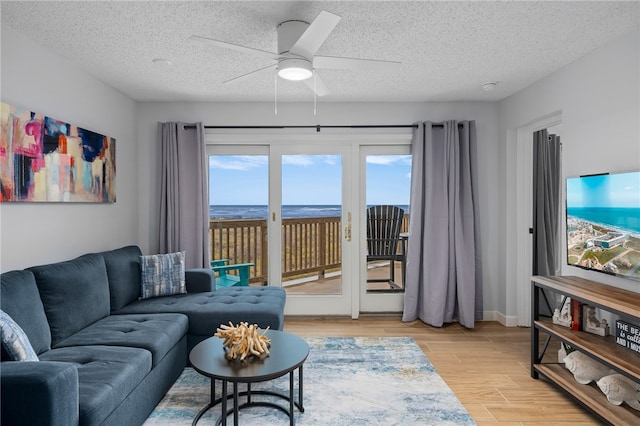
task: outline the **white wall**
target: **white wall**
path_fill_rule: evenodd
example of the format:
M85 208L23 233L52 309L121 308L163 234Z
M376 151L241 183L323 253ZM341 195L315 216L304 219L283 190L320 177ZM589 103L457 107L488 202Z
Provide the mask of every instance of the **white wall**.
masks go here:
M279 105L279 114L275 116L272 103L153 103L139 104L84 72L79 67L39 46L7 27L2 27L2 62L1 101L30 109L117 138L117 202L113 204L17 204L5 203L0 205L0 272L68 259L87 252L114 248L128 244L138 244L147 253L156 251L157 208L156 163L157 121L201 121L210 125L343 124L409 124L423 120L473 119L477 121L480 166L479 179L481 232L484 257L485 311L494 311L499 273L494 254L498 249L498 241L493 237L500 228L496 209L499 199L498 173L500 168L497 129L498 119L496 103L424 103L334 104L318 103L318 115L314 117L312 103Z
M117 138L117 202L112 204L0 204L0 267L2 271L66 259L86 252L113 248L127 244L139 244L146 253L156 251L157 208L155 154L157 121L201 121L210 125L343 124L404 124L421 120L476 119L478 127L480 212L485 290L485 312L495 311L507 316L515 315L515 301L513 259L515 251L515 129L558 111L562 112L563 166L565 176L608 171L640 169L639 44L640 34L636 31L596 51L499 103L318 103L318 117L313 116L312 103L279 105L279 114L275 117L272 103L151 103L139 104L90 76L78 67L24 38L7 27L2 27L1 99ZM622 287L638 289L637 283L565 266L562 273L581 275Z
M157 189L155 183L157 175L155 149L157 143L157 123L167 121L202 122L206 125L309 125L394 124L411 124L417 121L469 120L476 120L478 136L479 194L482 248L484 255L483 275L484 283L485 312L495 312L500 275L495 254L498 250L499 242L495 236L501 229L498 207L500 195L499 171L502 166L499 162L497 104L493 102L455 103L318 103L317 116L313 117L313 103L299 103L279 104L276 117L273 103L146 103L139 106L139 133L140 155L140 214L143 221L148 221L149 226L140 229L140 241L143 251L153 252L158 248L155 235L157 227Z
M35 44L6 26L1 27L1 98L3 102L35 111L111 137L116 138L116 180L117 200L115 204L19 203L0 203L0 272L68 259L87 252L114 248L137 243L138 210L137 206L138 186L137 178L138 154L136 140L136 103L126 96L97 80L66 60Z
M505 260L500 266L501 274L500 283L501 291L497 306L500 311L511 317L516 314L515 267L516 243L515 239L516 195L516 129L560 111L562 116L562 165L564 177L604 172L640 170L640 31L635 31L591 53L562 69L499 103L500 135L500 163L506 165L500 168L500 181L504 182L501 192L501 214L500 223L506 224L501 230L498 257ZM564 265L562 269L562 275L576 275L640 292L640 283Z

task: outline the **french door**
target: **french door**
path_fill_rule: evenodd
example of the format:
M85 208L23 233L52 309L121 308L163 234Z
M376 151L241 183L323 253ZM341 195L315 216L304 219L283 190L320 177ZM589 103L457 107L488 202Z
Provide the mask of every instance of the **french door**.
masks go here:
M270 150L269 247L272 254L270 264L270 282L280 285L287 291L286 315L352 315L352 291L351 287L353 268L352 218L355 205L351 185L351 147L334 144L298 144L271 145Z
M359 191L361 199L360 218L360 239L359 300L360 312L401 312L403 308L406 270L406 260L408 240L409 202L411 167L410 145L405 144L397 145L371 145L361 146L359 150L359 166L360 174ZM376 205L390 205L400 207L404 212L404 219L400 231L401 238L396 249L397 261L367 261L367 227L366 208Z
M378 284L372 288L367 275L389 270L389 265L368 264L366 260L366 207L371 204L400 204L408 213L408 200L410 169L409 138L402 135L389 140L367 136L362 138L307 135L301 138L266 137L231 140L208 139L211 254L213 259L227 259L227 263L251 263L251 285L283 286L287 293L286 315L337 315L357 318L360 312L399 312L402 308L404 279L401 263L396 263L396 285L391 292ZM375 168L381 164L384 171Z

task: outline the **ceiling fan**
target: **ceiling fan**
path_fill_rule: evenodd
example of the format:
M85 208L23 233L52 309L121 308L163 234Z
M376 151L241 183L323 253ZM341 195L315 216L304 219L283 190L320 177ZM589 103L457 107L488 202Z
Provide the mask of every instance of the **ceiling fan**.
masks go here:
M302 81L319 96L323 96L329 93L327 87L317 74L316 69L378 70L394 70L401 62L370 59L364 59L315 55L342 17L323 10L311 24L298 20L290 20L282 22L277 26L278 44L278 53L275 53L201 36L191 35L189 39L270 59L278 62L273 64L227 80L223 84L240 81L262 71L275 68L279 77L289 80Z

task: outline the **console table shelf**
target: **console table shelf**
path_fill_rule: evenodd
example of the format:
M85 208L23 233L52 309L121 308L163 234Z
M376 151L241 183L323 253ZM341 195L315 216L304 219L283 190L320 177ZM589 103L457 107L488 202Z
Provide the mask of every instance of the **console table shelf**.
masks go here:
M610 403L598 388L594 385L582 385L577 382L570 371L560 364L540 364L533 366L537 371L559 386L597 414L605 419L609 422L615 425L628 426L636 424L640 421L637 411L625 405L617 406Z
M613 336L604 337L558 325L549 320L540 318L539 305L542 290L547 289L560 294L618 315L623 319L637 324L640 320L640 294L577 277L565 276L533 276L532 281L532 318L531 375L537 379L541 374L570 394L608 422L615 425L640 424L640 412L629 407L625 404L618 406L611 404L594 383L587 385L579 384L563 364L542 362L547 343L540 354L540 332L548 336L547 342L554 337L630 378L640 384L640 355L617 344Z
M584 332L574 331L568 328L554 324L550 321L535 321L535 326L539 329L550 335L554 335L574 348L578 349L596 358L600 358L600 355L603 350L603 345L606 345L606 358L602 360L611 367L626 374L640 383L639 355L615 343L615 338L612 336L603 337Z

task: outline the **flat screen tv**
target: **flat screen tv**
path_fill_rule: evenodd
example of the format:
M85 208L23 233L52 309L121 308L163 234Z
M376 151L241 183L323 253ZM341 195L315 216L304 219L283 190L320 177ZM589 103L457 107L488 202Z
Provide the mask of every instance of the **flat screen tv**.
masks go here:
M566 225L567 261L569 265L640 281L640 171L632 172L592 175L568 178L566 182Z

